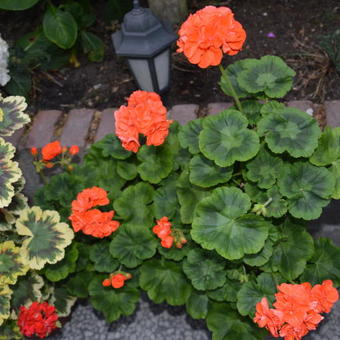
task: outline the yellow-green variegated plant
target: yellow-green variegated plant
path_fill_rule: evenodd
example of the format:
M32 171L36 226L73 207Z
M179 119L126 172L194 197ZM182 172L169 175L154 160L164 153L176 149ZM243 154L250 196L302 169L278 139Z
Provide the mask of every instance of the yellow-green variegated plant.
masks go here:
M29 208L27 199L21 192L25 183L18 163L14 161L15 147L4 139L12 134L30 121L29 116L24 112L27 106L23 97L13 96L4 98L0 95L0 339L18 339L22 337L17 326L16 319L20 307L29 305L34 301L47 301L59 307L60 315L66 315L70 305L75 302L73 298L69 298L67 294L52 284L47 285L38 271L42 269L47 263L56 263L61 261L65 254L64 250L71 242L73 238L73 231L67 224L60 222L59 214L55 211L49 210L43 211L38 207Z

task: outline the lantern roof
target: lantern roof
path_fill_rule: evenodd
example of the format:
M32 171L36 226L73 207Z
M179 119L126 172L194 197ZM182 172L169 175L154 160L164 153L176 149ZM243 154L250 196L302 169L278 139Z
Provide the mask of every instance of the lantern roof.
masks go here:
M177 39L176 35L164 26L164 24L152 13L150 9L141 7L137 1L134 1L134 8L124 16L121 30L112 34L112 38L116 53L118 56L149 58L147 57L152 57L168 47Z

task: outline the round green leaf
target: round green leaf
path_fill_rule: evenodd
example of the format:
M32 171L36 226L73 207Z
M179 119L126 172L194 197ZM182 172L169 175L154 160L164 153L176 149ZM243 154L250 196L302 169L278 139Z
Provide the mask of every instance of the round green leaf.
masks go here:
M321 131L315 119L311 117L305 112L293 107L286 107L283 109L265 116L258 122L258 132L260 136L264 136L270 150L276 153L282 153L286 151L292 156L296 158L301 157L310 157L318 145L318 140L321 134Z
M250 266L261 266L268 262L273 252L273 248L272 243L268 238L265 243L265 244L263 248L259 253L255 254L244 255L243 262Z
M257 123L261 117L261 109L264 105L262 104L256 100L244 100L246 101L242 101L242 113L245 115L248 120L249 124L257 124ZM237 109L237 107L232 105L231 109Z
M244 70L238 74L237 79L240 87L250 93L254 93L264 92L269 98L279 98L284 97L291 88L293 83L293 78L295 75L295 71L286 65L286 64L280 57L274 56L264 56L258 60L256 59L247 59L243 65Z
M233 97L233 92L226 78L227 75L229 79L238 98L244 98L249 96L250 94L241 87L239 85L237 81L237 78L241 71L243 71L246 64L248 60L253 60L251 59L244 59L235 62L227 67L224 71L224 74L222 74L219 84L223 92L227 95Z
M327 205L334 190L335 180L330 171L325 168L317 167L305 162L297 162L287 167L286 170L279 179L278 183L281 194L287 198L289 211L295 218L302 218L306 220L310 220L318 218L321 214L323 207Z
M53 7L49 7L45 13L43 19L43 29L44 33L47 38L58 46L63 49L68 49L72 47L75 43L77 38L78 32L78 26L74 18L70 12L63 11L62 9Z
M89 287L90 302L95 309L102 312L107 322L112 322L118 320L122 315L126 316L130 315L134 312L139 299L140 294L138 289L132 288L127 285L121 288L117 289L110 287L104 287L101 282L105 279L104 275L99 277L96 277L90 282Z
M52 265L46 265L44 269L44 274L49 281L56 282L65 279L68 275L76 270L76 262L78 258L78 252L77 247L74 242L71 246L65 249L65 255L63 259L57 263Z
M140 271L140 285L142 289L146 291L150 299L156 303L168 302L168 304L176 306L185 304L191 294L192 288L181 269L181 265L171 261L149 260L142 265Z
M301 277L301 282L309 282L313 285L317 284L321 284L323 280L332 280L335 286L338 287L340 286L340 264L339 260L340 256L340 247L335 246L332 241L326 238L321 238L315 241L315 251L313 257L309 260L307 265Z
M76 301L76 297L70 295L68 292L66 287L56 287L53 291L49 301L50 304L54 305L57 311L59 317L64 317L68 316L71 312L71 308L72 308Z
M117 234L111 242L110 247L110 251L112 256L119 259L122 264L129 268L133 268L141 264L143 260L147 259L151 257L155 254L158 243L151 230L148 226L143 226L128 224L122 225L119 229Z
M126 160L122 160L124 161L118 161L117 164L117 172L119 176L126 180L132 180L136 177L138 173L136 164L132 161Z
M0 244L0 285L12 284L16 283L18 277L26 274L29 268L25 263L23 258L20 253L20 248L15 246L14 241L6 241Z
M189 152L192 154L196 154L200 152L198 141L198 137L202 129L202 123L203 119L196 119L191 121L190 121L185 125L180 127L180 132L179 130L178 138L180 143L183 148L188 148Z
M19 279L15 286L13 288L14 293L11 300L11 306L18 314L20 306L24 306L28 307L32 302L36 301L40 301L42 297L41 289L44 285L44 281L42 277L37 274L33 272L28 273L30 274L24 277Z
M223 286L226 280L226 275L224 270L225 266L225 262L220 258L219 258L211 252L209 252L197 249L192 249L188 254L186 258L183 263L183 270L186 275L190 280L195 289L200 290L211 290Z
M128 223L134 225L140 225L146 227L151 227L154 219L151 210L150 204L153 200L154 190L150 184L141 182L135 185L131 185L124 190L120 196L114 203L114 209L120 217L124 218L124 223Z
M170 173L173 167L173 155L170 149L167 145L157 146L159 147L143 145L140 149L137 155L138 160L141 161L137 168L139 174L142 179L151 183L155 184L159 183L162 179L167 177Z
M27 104L24 97L16 96L11 96L4 98L0 94L0 136L9 136L29 122L31 121L28 115L23 112L27 109ZM1 8L1 1L0 6Z
M16 11L21 10L25 10L35 5L39 0L1 0L0 3L0 8L6 10L11 10Z
M206 319L208 328L212 333L212 340L229 340L233 339L244 340L255 340L262 339L259 329L254 325L248 323L239 316L236 312L232 310L228 304L222 303L214 303L209 309L208 314Z
M90 258L94 263L94 268L97 272L104 273L111 273L118 268L119 264L119 262L111 256L110 249L110 243L108 242L102 241L102 242L94 244L90 246L90 255L89 253ZM120 227L123 228L125 227Z
M33 207L23 211L16 223L16 227L18 235L26 236L20 251L27 264L33 269L42 269L46 263L54 264L61 260L64 256L65 251L64 250L71 242L74 236L72 229L65 223L61 223L59 215L56 211L51 211L49 210L43 211L38 207Z
M81 40L82 46L84 53L88 55L88 59L91 61L95 62L99 62L103 60L104 56L105 49L105 45L103 41L99 37L94 34L90 32L85 31L81 31Z
M318 146L313 154L310 158L310 162L315 165L320 166L325 166L331 164L339 159L340 159L340 127L335 128L331 128L326 126L319 140Z
M185 168L178 179L176 187L178 200L180 204L180 208L181 222L184 224L191 224L193 220L193 216L195 208L198 202L209 193L209 192L191 184L189 180L189 168Z
M274 299L274 295L278 289L276 288L281 282L272 274L266 273L262 273L254 280L249 281L243 284L237 295L237 308L240 314L244 316L249 315L250 317L254 316L256 308L256 304L261 301L262 298L265 297L272 303Z
M264 116L268 114L279 113L286 108L285 104L274 100L272 100L263 104L263 105L261 108L261 115Z
M258 216L254 215L244 215L250 208L250 198L238 188L231 188L221 187L212 191L211 195L201 200L196 207L191 233L193 240L200 244L204 248L210 250L214 249L222 256L230 260L238 259L242 257L246 254L251 254L256 253L262 249L268 234L268 223Z
M180 261L185 257L186 257L191 248L189 243L188 245L188 243L184 245L183 248L172 247L170 248L165 248L161 246L158 247L158 251L162 257L163 257L170 260L176 261Z
M280 174L283 165L283 161L278 157L272 156L265 148L261 148L259 152L256 157L246 164L248 170L247 174L247 178L253 182L257 182L259 187L267 189L272 187L275 183Z
M231 167L221 167L217 166L214 162L206 158L201 155L195 155L191 160L189 165L190 173L189 177L192 184L205 188L211 187L221 183L225 183L229 181L232 176L233 168Z
M204 156L212 160L218 165L222 167L230 166L236 161L247 161L256 155L259 149L259 140L258 135L254 131L247 128L248 122L246 118L237 110L228 109L217 115L207 117L203 123L203 128L199 136L199 147Z
M12 290L7 286L9 285L0 285L0 326L2 325L5 320L9 318L10 314L10 310L11 306L10 302L11 300Z
M334 190L332 196L333 199L340 199L340 160L333 162L333 163L329 170L332 174L335 179L335 183Z
M86 271L84 272L80 272L75 274L67 281L66 286L68 293L72 296L74 296L78 298L87 298L89 293L88 292L88 287L89 283L93 277L94 276L94 272L90 272Z
M193 291L190 296L186 303L186 309L189 315L194 319L205 319L208 312L208 309L209 299L206 294L197 292L198 291Z
M212 299L213 300L221 302L236 302L237 300L237 294L242 284L238 281L229 279L230 278L226 278L226 282L222 287L212 291L207 292L208 297Z
M272 257L266 265L271 271L279 271L280 273L286 280L291 281L297 278L304 270L307 262L312 256L314 252L314 244L313 239L309 233L301 226L290 223L286 223L279 231L280 238L279 239L274 246Z

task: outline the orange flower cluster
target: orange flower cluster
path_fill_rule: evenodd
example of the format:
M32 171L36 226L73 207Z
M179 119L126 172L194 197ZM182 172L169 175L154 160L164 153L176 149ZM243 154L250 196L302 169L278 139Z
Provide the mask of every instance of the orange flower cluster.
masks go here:
M132 278L132 275L129 273L118 273L116 274L111 274L109 278L104 280L103 280L102 284L104 287L108 287L111 286L116 289L119 288L123 287L125 283L125 281Z
M161 245L165 248L171 248L174 242L175 242L175 246L178 248L182 248L183 244L187 243L187 241L181 231L176 229L171 229L172 225L169 221L167 217L163 217L155 222L158 224L154 226L152 230L161 240Z
M246 38L246 33L241 24L234 19L234 14L229 8L225 7L206 6L206 7L189 16L189 17L182 25L179 31L179 39L177 42L178 48L177 52L183 52L192 64L198 64L199 67L206 68L209 66L215 66L220 64L224 53L231 55L235 55L241 50Z
M57 156L62 153L62 147L59 141L57 141L49 143L42 148L41 152L43 161L49 161L56 157Z
M338 292L334 287L331 280L326 280L320 285L315 285L313 288L310 283L294 284L288 284L284 283L278 286L278 292L275 296L277 301L272 305L276 308L271 310L268 305L268 300L264 297L256 306L256 312L254 320L261 328L264 327L275 337L281 336L286 340L299 340L311 330L315 330L318 324L324 318L319 313L329 313L332 307L339 297Z
M115 112L115 128L116 134L122 142L122 146L128 151L137 152L140 146L139 139L139 134L142 134L146 136L146 144L151 145L158 146L162 144L167 136L169 127L172 122L171 120L167 120L167 110L163 105L159 95L153 92L140 91L136 91L128 98L128 106L121 106L119 110Z
M118 229L120 224L118 221L112 221L115 211L103 212L97 209L90 209L96 206L101 206L109 204L109 200L107 196L107 192L103 189L98 187L93 187L91 188L85 189L77 195L77 199L72 202L72 215L68 218L72 221L72 226L75 232L81 231L85 234L100 238L108 236Z

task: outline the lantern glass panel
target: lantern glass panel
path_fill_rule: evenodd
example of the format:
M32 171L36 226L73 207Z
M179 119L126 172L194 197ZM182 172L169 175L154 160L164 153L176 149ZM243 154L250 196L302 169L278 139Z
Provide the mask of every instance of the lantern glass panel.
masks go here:
M154 87L153 87L151 75L149 67L148 60L146 59L130 59L129 57L128 62L130 67L137 81L140 88L146 91L154 91Z
M157 79L160 92L161 91L168 86L169 82L169 72L170 64L169 66L170 58L170 51L171 50L167 49L155 57L154 62Z

